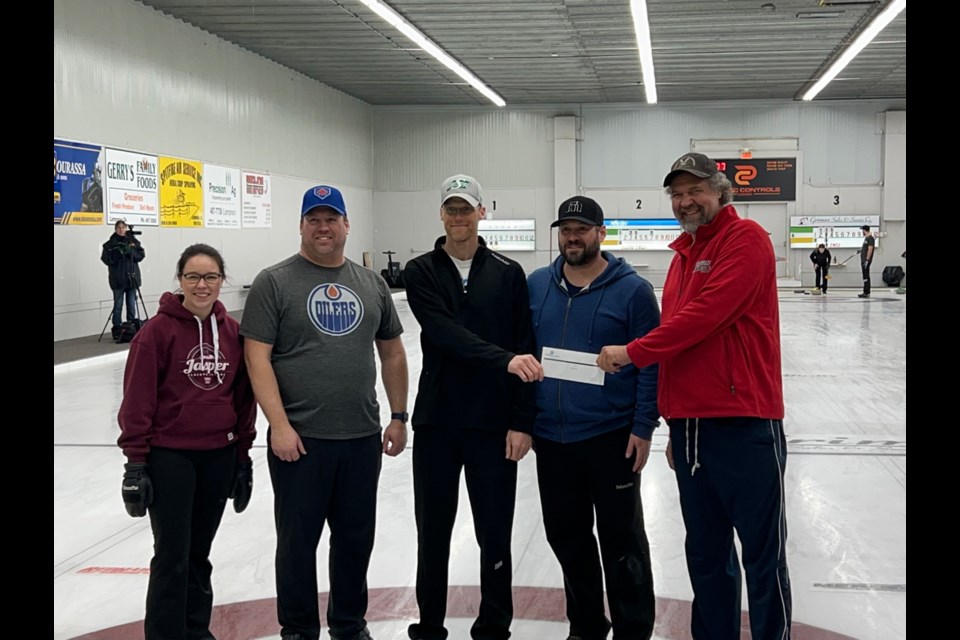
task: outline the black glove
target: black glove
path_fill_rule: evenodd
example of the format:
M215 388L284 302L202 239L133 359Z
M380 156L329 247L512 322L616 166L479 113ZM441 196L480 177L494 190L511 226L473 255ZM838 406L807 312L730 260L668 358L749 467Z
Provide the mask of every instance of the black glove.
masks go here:
M248 459L238 462L236 475L230 497L234 502L234 509L236 513L242 513L247 507L251 498L252 492L253 480L252 461Z
M128 514L133 517L142 517L146 515L148 506L152 503L153 497L152 483L148 474L148 466L144 463L128 463L124 465L125 471L122 484L122 494L124 505Z

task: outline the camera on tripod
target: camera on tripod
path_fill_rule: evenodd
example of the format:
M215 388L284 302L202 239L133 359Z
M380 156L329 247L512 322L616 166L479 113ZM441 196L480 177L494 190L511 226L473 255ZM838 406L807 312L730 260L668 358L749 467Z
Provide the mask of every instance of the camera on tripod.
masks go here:
M139 231L134 229L134 225L128 225L128 232L130 235L137 236L142 234L142 231Z

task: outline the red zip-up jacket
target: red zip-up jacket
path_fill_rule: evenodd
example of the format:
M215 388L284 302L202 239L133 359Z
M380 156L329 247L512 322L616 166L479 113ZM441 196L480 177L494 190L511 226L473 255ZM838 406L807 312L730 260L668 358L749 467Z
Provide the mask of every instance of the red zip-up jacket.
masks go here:
M230 317L222 303L216 300L209 317L202 322L182 305L182 296L167 292L162 295L157 315L144 324L131 342L125 369L123 387L124 395L118 415L121 432L118 442L129 462L144 462L151 446L185 450L211 450L238 443L237 453L240 460L246 460L255 438L256 406L244 360L242 342L237 321Z
M663 289L661 325L627 345L628 355L638 368L659 361L658 408L663 418L753 417L771 419L784 419L779 316L774 250L768 233L755 221L740 218L731 204L720 209L712 222L697 228L695 242L690 234L684 233L670 245L675 252Z

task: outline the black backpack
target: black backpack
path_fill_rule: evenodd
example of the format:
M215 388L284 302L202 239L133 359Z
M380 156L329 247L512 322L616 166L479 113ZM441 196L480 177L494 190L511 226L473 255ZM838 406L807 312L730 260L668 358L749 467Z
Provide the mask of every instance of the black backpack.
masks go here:
M143 323L140 319L135 319L121 324L116 339L117 344L129 343L140 329Z

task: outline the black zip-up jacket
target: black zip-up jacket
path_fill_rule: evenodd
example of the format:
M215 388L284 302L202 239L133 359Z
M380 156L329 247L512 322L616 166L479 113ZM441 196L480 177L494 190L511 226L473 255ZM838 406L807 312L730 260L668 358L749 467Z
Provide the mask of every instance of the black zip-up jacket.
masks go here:
M427 425L440 427L512 430L531 433L535 414L535 383L525 383L506 369L514 355L534 353L534 340L525 272L518 263L488 249L482 239L472 262L465 292L460 273L443 247L445 236L437 240L433 251L408 261L403 273L408 303L421 328L420 338L423 361L411 426Z
M810 254L810 258L813 264L819 266L825 266L829 267L832 257L830 251L825 249L823 253L819 253L818 249L814 249L814 251Z
M124 290L141 287L141 271L138 263L144 259L145 251L138 239L132 235L120 236L115 233L102 245L101 261L108 266L108 277L110 288L114 290Z

